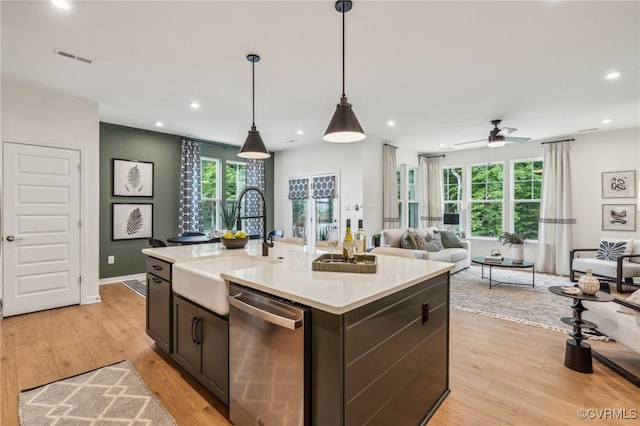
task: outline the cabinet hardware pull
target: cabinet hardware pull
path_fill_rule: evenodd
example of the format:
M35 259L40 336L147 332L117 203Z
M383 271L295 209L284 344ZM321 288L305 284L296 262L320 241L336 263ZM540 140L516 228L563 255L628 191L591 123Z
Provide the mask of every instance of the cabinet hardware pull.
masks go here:
M202 331L202 319L198 317L197 319L196 317L196 339L195 343L199 345L201 344L202 340L202 335L201 337Z
M158 278L154 277L151 279L156 283L162 283L162 280Z
M152 268L156 270L162 270L163 268L161 266L157 265L152 265Z
M196 322L198 318L197 317L193 317L192 320L191 329L192 337L192 341L193 343L197 343L195 332Z

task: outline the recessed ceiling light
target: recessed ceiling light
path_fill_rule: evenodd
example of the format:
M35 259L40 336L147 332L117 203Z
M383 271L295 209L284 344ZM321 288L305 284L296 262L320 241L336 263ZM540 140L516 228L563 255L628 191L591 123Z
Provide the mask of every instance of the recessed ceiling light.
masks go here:
M438 146L443 147L446 145L442 143Z
M190 102L189 106L193 109L198 109L200 108L200 104L197 102L194 101Z
M57 7L61 9L68 10L70 9L70 4L65 0L51 0L52 3Z
M391 120L390 119L387 123L388 126L394 126L396 124L395 121Z
M609 80L617 79L621 75L620 72L614 71L609 73L608 73L605 78Z
M164 125L164 123L160 121L156 121L155 125L157 126L155 127L163 127Z
M302 130L298 130L296 133L299 135L303 135L304 133L304 131Z
M607 118L608 119L605 119L601 122L604 124L608 124L612 122L612 120Z

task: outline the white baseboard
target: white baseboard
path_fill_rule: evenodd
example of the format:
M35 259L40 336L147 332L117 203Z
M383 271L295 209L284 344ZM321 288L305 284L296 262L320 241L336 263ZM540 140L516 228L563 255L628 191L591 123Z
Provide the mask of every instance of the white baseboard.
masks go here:
M119 282L126 280L138 279L144 282L146 281L146 275L145 273L141 273L139 274L135 274L117 277L113 277L105 278L99 280L99 285L108 284Z

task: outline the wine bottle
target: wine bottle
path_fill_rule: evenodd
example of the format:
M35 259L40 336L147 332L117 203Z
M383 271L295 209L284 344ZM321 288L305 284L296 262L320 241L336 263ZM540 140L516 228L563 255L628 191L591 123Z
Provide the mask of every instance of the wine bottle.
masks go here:
M343 241L343 260L348 262L354 260L354 240L353 235L351 231L351 220L347 218L346 223L346 229Z
M358 228L355 235L355 239L356 245L355 250L355 254L364 254L366 251L366 234L363 229L363 220L359 218L358 223Z

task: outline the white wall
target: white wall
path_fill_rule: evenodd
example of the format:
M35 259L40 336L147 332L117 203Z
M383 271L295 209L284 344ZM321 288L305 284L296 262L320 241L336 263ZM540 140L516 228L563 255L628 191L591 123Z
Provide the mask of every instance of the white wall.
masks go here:
M344 231L346 219L351 219L353 231L357 225L357 219L363 219L365 231L369 237L374 233L379 231L382 225L381 200L381 189L382 151L382 142L366 139L364 141L346 144L338 144L322 142L313 145L274 153L274 226L285 230L285 235L291 235L292 220L289 216L288 181L291 178L327 173L339 173L340 224L340 232ZM363 206L356 212L354 205Z
M1 86L2 102L1 136L3 141L25 143L35 143L65 147L72 147L80 150L84 167L81 179L81 214L83 226L81 233L82 254L81 267L83 283L81 287L81 303L95 302L99 300L99 272L98 267L99 237L99 106L97 102L68 95L49 91L11 81L2 80Z

